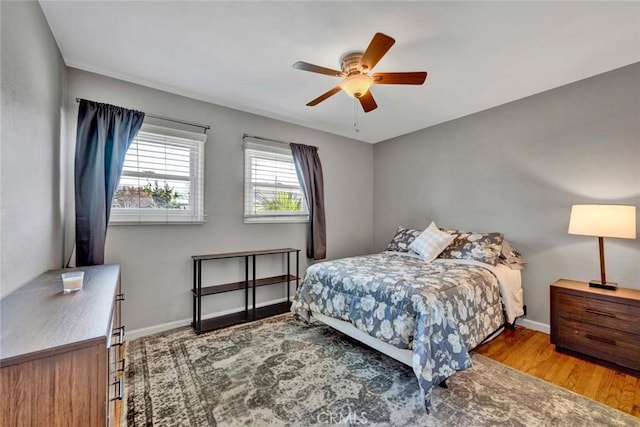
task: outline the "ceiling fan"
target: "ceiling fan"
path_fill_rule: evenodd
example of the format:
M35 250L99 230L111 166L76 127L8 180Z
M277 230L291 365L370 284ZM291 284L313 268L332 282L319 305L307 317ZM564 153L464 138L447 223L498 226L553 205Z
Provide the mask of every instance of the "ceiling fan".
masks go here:
M340 84L306 104L308 106L314 106L343 90L350 96L358 99L365 113L376 109L377 105L369 89L373 84L395 84L422 85L427 77L427 72L385 72L369 74L369 73L394 44L394 39L382 33L376 33L365 52L358 51L346 53L341 59L341 71L319 66L301 61L296 62L293 67L300 70L309 71L336 77L341 77L345 78Z

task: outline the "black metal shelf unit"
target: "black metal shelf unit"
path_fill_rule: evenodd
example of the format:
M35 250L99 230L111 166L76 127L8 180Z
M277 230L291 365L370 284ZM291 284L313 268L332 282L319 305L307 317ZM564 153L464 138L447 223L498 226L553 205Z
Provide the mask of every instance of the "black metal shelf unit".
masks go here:
M290 309L290 283L295 280L297 289L299 285L299 249L289 248L276 249L197 255L192 256L193 264L193 318L192 325L197 334L236 324L259 319L286 312ZM245 270L245 280L241 281L202 287L202 261L228 259L230 258L244 258ZM203 320L201 311L202 297L236 290L245 290L245 310L238 312ZM287 270L286 274L256 279L256 257L264 255L276 255L281 254L286 256ZM287 283L287 301L256 308L256 287L276 284ZM291 253L296 253L295 266L295 275L291 275ZM249 289L252 289L252 309L249 311ZM251 272L253 277L249 278L249 265L250 261L252 265Z

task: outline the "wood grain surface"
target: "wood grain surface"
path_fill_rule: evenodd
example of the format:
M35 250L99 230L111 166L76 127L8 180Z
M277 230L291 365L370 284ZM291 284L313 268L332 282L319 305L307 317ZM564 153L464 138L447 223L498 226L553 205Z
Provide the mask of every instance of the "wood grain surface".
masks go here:
M640 303L640 291L621 287L614 291L591 288L587 283L560 279L550 286L550 301L551 311L550 334L551 343L555 344L558 350L599 359L604 365L608 363L618 365L615 369L628 369L631 374L640 375Z
M120 265L106 265L73 269L51 270L41 275L20 288L0 301L0 367L61 353L92 344L105 341L110 335L110 325L115 294L120 272ZM85 271L83 290L63 294L61 272L76 271Z
M119 304L116 300L119 284L120 269L118 265L81 267L85 274L83 290L63 295L60 274L69 270L52 270L31 281L1 301L0 358L0 426L97 426L114 425L113 417L109 420L106 413L113 411L115 401L108 401L108 395L115 393L110 385L117 379L117 348L109 349L113 329L120 325Z

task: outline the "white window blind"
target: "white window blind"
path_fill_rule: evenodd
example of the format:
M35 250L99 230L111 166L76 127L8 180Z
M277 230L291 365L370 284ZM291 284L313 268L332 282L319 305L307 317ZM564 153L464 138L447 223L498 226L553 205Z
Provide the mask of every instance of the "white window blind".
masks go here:
M113 198L110 223L140 224L145 223L204 223L204 192L203 183L204 145L206 141L206 135L197 133L144 124L127 152L118 189Z
M255 222L306 222L308 218L308 208L301 188L299 183L290 149L276 146L262 142L246 142L244 146L245 156L244 221L248 223Z

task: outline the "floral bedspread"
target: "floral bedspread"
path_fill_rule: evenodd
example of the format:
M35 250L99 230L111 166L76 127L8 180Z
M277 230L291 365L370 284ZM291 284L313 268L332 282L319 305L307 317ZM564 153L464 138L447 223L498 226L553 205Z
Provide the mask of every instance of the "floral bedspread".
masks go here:
M293 301L292 312L308 320L310 311L347 321L372 336L399 348L413 350L413 368L425 397L425 405L429 407L432 388L456 372L471 367L469 351L504 323L497 280L494 274L481 266L457 264L455 260L428 263L416 258L383 252L378 254L347 258L315 264L309 267Z

